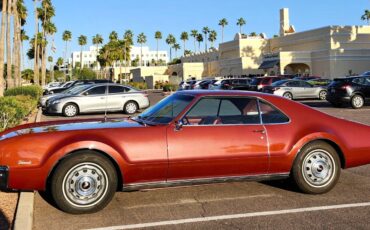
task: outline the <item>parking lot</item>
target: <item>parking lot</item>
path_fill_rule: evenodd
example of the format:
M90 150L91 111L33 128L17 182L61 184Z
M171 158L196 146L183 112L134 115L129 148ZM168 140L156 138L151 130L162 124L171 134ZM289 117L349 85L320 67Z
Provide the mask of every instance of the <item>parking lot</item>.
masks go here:
M164 229L243 229L258 228L289 229L347 229L351 228L362 229L368 229L370 210L370 165L343 171L337 186L329 193L322 195L308 195L298 192L289 180L265 182L244 182L151 190L136 192L118 192L109 206L100 212L88 215L70 215L62 212L52 206L37 193L35 197L34 216L34 229L50 229L50 225L56 229L88 229L93 228L116 229L136 229L141 228ZM311 100L300 102L332 115L370 125L370 105L358 110L347 108L334 108L324 101ZM152 92L148 95L152 105L163 97L160 92ZM42 121L66 119L64 117L42 115ZM101 118L103 114L79 115L77 118ZM123 117L123 113L108 114L108 118Z

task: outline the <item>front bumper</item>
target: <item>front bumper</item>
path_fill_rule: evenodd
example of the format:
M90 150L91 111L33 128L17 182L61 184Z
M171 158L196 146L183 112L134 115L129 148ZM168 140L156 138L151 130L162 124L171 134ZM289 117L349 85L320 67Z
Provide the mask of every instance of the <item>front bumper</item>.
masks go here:
M8 180L9 170L7 166L0 166L0 190L3 191L8 190Z

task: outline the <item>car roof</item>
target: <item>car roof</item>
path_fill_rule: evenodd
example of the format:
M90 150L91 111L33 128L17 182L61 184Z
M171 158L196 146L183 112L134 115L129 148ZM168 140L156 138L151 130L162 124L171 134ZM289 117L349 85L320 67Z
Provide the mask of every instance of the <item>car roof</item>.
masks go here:
M245 96L258 97L262 97L271 96L266 94L258 92L235 90L190 90L188 91L179 91L175 93L178 94L186 95L201 96Z

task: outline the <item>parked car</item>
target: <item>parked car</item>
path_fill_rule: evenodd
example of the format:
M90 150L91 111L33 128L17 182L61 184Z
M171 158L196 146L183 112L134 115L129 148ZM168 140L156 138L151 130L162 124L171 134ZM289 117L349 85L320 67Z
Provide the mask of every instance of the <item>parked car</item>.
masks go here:
M43 90L49 90L51 88L55 88L60 86L64 83L60 82L51 82L49 83L43 87Z
M250 78L233 78L231 79L224 79L214 82L212 87L210 88L212 89L231 90L250 90L250 86L251 80Z
M363 73L358 76L370 77L370 71L367 71Z
M364 106L365 103L370 100L370 76L366 77L360 76L356 76L358 77L336 78L328 87L328 91L327 100L333 105L337 107L341 106L349 103L354 109L358 109Z
M199 80L190 80L186 81L182 81L179 85L179 89L182 90L187 90L194 89L194 87L195 83Z
M286 79L285 77L281 76L269 76L267 77L259 77L252 79L251 83L250 84L250 90L253 91L262 91L262 89L264 86L268 86L275 82Z
M65 90L77 85L95 84L102 83L113 83L111 80L99 79L95 80L81 80L71 81L67 82L59 87L51 88L49 90L45 90L44 93L44 95L52 94L56 93L60 93Z
M69 213L91 213L103 209L110 201L117 190L132 191L151 188L246 180L265 180L291 177L301 191L312 194L320 194L330 191L337 183L342 169L354 167L370 163L369 126L334 117L296 102L272 95L238 91L199 91L180 91L164 99L138 116L126 119L110 120L55 121L22 125L0 133L0 186L2 190L46 190L51 196L55 205L60 209Z
M45 110L46 106L46 102L50 99L56 97L62 96L66 94L74 94L80 91L85 89L86 88L91 86L89 85L77 85L63 91L59 93L51 94L44 95L40 98L39 105L40 106Z
M325 87L317 86L312 85L304 81L300 80L281 80L274 83L270 86L264 86L262 91L265 93L269 93L287 98L288 99L297 99L312 98L316 98L322 100L326 100L327 90Z
M194 89L209 89L209 86L217 81L217 80L212 79L209 79L205 80L197 81L194 85Z
M305 81L310 80L314 80L321 79L320 77L316 76L300 76L292 78L295 80L303 80Z
M106 84L93 84L81 91L78 91L73 94L65 94L49 99L46 103L46 113L62 114L67 117L72 117L82 113L100 112L109 111L123 111L127 114L133 114L137 112L137 110L149 107L149 101L148 96L146 93L137 90L130 87L111 83Z

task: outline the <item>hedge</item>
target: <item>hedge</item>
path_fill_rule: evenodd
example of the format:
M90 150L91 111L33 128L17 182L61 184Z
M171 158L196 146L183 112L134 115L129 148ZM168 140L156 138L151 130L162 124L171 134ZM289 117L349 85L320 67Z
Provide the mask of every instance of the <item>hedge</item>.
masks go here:
M148 89L148 87L146 83L144 82L129 82L128 85L133 87L137 89L143 90Z
M165 92L169 92L176 91L178 89L178 85L166 83L166 84L163 85L163 91Z
M20 95L31 96L29 97L36 99L34 100L39 100L39 99L42 95L42 88L38 86L32 85L30 86L24 86L12 88L5 91L4 96L15 96Z

